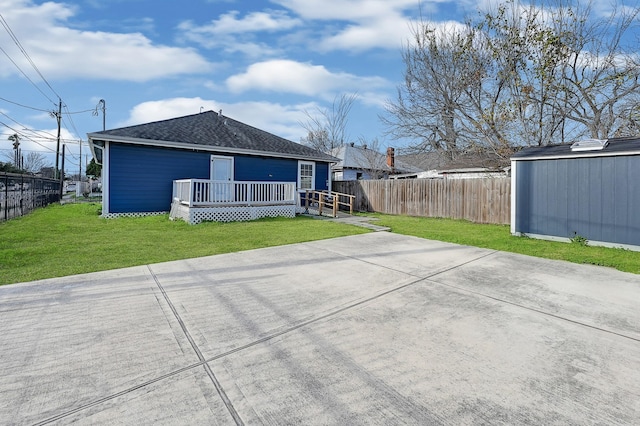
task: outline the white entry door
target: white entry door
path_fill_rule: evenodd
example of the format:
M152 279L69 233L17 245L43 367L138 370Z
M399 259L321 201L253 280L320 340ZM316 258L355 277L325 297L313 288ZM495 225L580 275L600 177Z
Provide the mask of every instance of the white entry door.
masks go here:
M212 180L212 197L215 202L228 202L233 201L233 157L217 156L211 155L210 179Z

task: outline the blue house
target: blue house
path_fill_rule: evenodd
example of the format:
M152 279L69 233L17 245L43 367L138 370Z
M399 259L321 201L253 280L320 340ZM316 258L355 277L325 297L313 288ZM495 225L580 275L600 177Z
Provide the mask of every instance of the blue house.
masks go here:
M96 162L102 164L103 192L102 216L106 217L147 215L171 212L171 218L181 218L191 223L207 220L222 221L247 220L268 216L292 216L301 211L301 199L307 190L331 190L330 167L337 159L308 147L277 136L211 111L198 114L88 134L89 144Z
M640 152L640 138L616 138L605 140L587 140L569 144L527 148L513 155L511 159L511 233L550 240L569 241L576 236L588 239L589 244L627 248L633 250L640 250Z

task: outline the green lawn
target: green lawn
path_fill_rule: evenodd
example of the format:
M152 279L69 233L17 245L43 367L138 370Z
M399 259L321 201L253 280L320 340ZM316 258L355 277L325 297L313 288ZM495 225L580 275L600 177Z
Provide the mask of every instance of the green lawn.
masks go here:
M0 284L12 283L210 255L365 233L370 231L362 228L304 217L267 219L249 222L219 223L204 223L192 226L180 221L170 221L166 215L137 218L104 219L99 216L100 205L85 203L54 205L36 211L22 218L0 223ZM508 226L476 224L458 220L382 215L376 214L378 224L390 227L392 232L425 238L573 262L606 266L640 275L640 252L546 241L511 236Z
M106 219L99 217L99 204L78 203L80 204L52 205L35 211L24 217L0 223L0 284L20 282L189 258L344 236L368 232L361 228L311 219L307 217L266 219L249 222L219 223L210 222L193 226L181 221L170 221L167 215L131 218Z
M390 227L392 232L424 238L492 249L551 259L563 260L577 263L590 264L611 267L622 271L640 274L640 252L618 249L583 245L575 243L554 242L523 237L515 237L510 234L510 227L506 225L495 225L479 224L460 220L383 215L375 214L379 219L376 224Z

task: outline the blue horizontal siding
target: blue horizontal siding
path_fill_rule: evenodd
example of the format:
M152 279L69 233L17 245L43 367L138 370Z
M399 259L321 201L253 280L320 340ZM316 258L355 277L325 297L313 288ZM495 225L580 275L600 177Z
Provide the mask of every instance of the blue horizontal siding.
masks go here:
M111 143L109 151L109 209L111 213L148 212L169 211L171 202L173 180L192 178L209 179L210 154L181 150L133 145L115 144Z
M234 179L241 181L263 181L286 182L297 182L297 173L298 161L293 159L287 159L264 157L236 156L234 160L234 169L235 174Z
M110 143L109 148L109 213L124 213L168 211L170 207L173 181L180 179L209 179L211 152L202 152L155 147ZM234 179L241 181L262 181L297 182L298 160L290 159L236 155L234 159ZM316 163L316 189L327 189L328 163Z

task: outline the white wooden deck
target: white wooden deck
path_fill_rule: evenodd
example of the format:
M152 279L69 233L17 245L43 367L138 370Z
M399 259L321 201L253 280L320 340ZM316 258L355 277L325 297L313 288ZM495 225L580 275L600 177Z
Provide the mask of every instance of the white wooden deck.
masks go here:
M182 219L191 224L196 224L203 221L222 221L220 222L253 220L265 217L295 217L297 202L296 183L292 182L219 181L200 179L186 179L173 181L173 193L170 217L174 219Z

